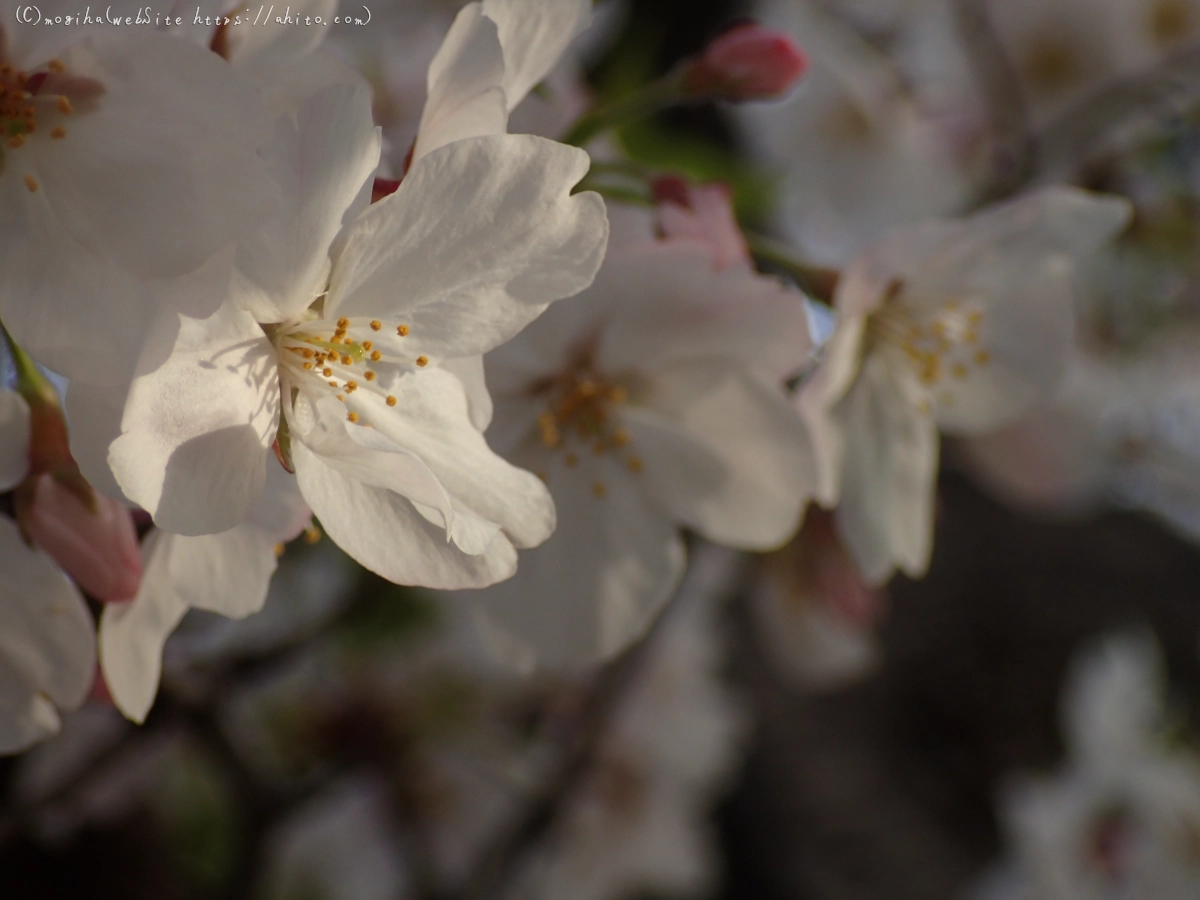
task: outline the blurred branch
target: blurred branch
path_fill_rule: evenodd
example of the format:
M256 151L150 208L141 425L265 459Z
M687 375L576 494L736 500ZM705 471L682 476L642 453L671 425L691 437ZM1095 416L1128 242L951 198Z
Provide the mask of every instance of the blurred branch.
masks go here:
M980 205L1013 194L1028 179L1036 164L1037 148L1019 78L997 34L986 8L985 0L961 0L955 7L956 24L987 101L995 133L989 179L976 203Z

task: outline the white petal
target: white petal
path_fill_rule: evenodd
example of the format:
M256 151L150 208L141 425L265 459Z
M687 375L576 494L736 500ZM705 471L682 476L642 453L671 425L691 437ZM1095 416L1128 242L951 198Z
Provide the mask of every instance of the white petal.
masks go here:
M370 91L366 86L336 85L310 96L294 115L282 114L277 123L276 136L266 155L283 200L277 214L247 239L239 242L236 261L235 294L238 304L261 322L281 322L302 312L324 291L329 269L329 249L342 226L343 219L379 162L380 138L372 119Z
M505 71L504 57L495 23L483 15L478 3L471 3L461 10L429 68L427 97L413 154L414 163L434 150L456 141L479 136L502 134L506 129L508 108L502 85Z
M142 722L153 703L161 673L163 644L185 614L188 607L176 590L170 572L171 544L180 537L156 530L142 543L143 575L138 594L130 603L107 603L102 613L99 632L100 662L105 681L114 702L124 715L136 722Z
M838 531L865 579L874 585L886 581L895 567L916 578L927 570L933 542L933 516L939 448L936 425L931 414L918 411L923 394L912 374L889 367L883 355L873 354L867 358L861 374L837 410L845 436L845 453L837 517Z
M741 361L782 380L802 367L810 358L811 344L803 295L774 278L759 275L737 266L715 273L713 256L704 246L681 240L639 247L608 258L592 287L579 300L613 312L601 346L601 365L612 372L626 368L643 369L649 364L714 356Z
M42 190L32 193L11 183L11 179L0 178L0 307L0 317L19 344L39 362L70 378L101 384L129 383L151 327L161 309L174 309L197 317L211 314L228 293L233 261L233 247L221 252L185 276L164 279L130 272L78 243L61 227Z
M440 368L455 375L462 383L467 395L471 422L480 433L486 431L491 421L494 409L492 399L487 388L483 356L473 356L441 361Z
M68 421L70 448L81 472L94 489L109 497L120 500L125 496L115 479L108 461L110 445L121 435L121 424L129 385L112 387L91 385L73 380L68 386L64 400L64 409Z
M603 203L595 193L570 194L590 164L585 152L536 137L502 135L458 142L435 151L415 165L394 194L373 205L350 229L344 252L335 264L325 316L373 316L408 323L413 344L431 357L452 358L481 354L511 337L554 300L574 295L591 283L603 257L608 232Z
M508 111L512 111L538 83L546 77L572 41L591 24L592 0L483 0L482 12L497 24L504 62L503 85Z
M544 484L535 475L514 466L494 453L470 420L465 392L460 381L451 374L434 368L405 375L387 388L397 399L396 407L388 407L381 397L360 392L346 399L350 407L362 410L363 420L371 422L374 430L424 462L460 508L470 510L487 520L498 524L517 547L532 547L544 542L553 530L555 519L553 503Z
M0 565L5 575L0 592L0 657L7 672L1 678L5 704L23 717L20 722L0 722L0 744L15 750L14 741L33 740L47 733L53 721L47 717L46 704L34 702L40 694L61 708L72 709L82 704L92 683L95 669L95 644L92 618L78 591L46 555L26 546L10 519L0 517Z
M300 490L327 533L342 549L368 569L395 583L449 589L485 586L510 576L516 567L516 551L504 536L498 533L486 553L470 556L446 538L445 530L429 522L406 499L390 491L369 486L332 468L300 442L292 446Z
M96 78L106 87L95 112L72 116L65 139L39 142L39 168L43 189L60 222L80 243L134 271L166 278L190 272L220 249L249 232L269 213L277 196L256 152L270 140L270 120L251 86L218 56L189 42L162 34L89 35L64 52L62 59L70 74Z
M807 436L801 420L780 389L764 385L734 364L710 361L679 364L655 374L639 406L622 410L622 418L634 436L629 449L643 458L645 468L640 477L669 514L714 541L743 549L764 550L779 546L795 532L815 481Z
M30 435L30 414L28 406L17 392L0 389L0 491L10 490L26 477L29 467Z
M580 668L611 657L643 635L674 590L684 571L684 548L675 525L655 508L639 480L610 457L583 457L576 468L567 468L558 456L549 461L532 455L523 461L544 467L559 510L559 528L543 546L522 554L515 577L478 594L462 595L460 599L478 614L484 636L495 650L520 668L545 667ZM604 497L595 496L596 484L604 485Z
M322 41L338 8L338 0L297 0L263 21L256 24L247 16L240 26L229 26L230 60L238 69L267 72L290 63L306 61ZM320 17L322 25L308 24L304 20Z
M239 523L261 494L269 451L277 429L279 400L274 349L250 316L228 304L205 321L182 317L171 357L159 368L133 380L122 423L122 435L110 447L109 461L117 481L129 499L151 512L160 526L180 534L219 533Z

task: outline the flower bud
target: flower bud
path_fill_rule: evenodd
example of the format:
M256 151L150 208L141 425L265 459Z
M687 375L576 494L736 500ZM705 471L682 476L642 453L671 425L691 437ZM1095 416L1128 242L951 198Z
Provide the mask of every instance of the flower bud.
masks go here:
M737 101L774 98L787 91L807 71L808 59L788 36L753 23L748 23L733 28L712 41L702 53L690 62L683 74L683 89L691 96L708 96Z
M130 511L117 501L99 494L94 495L94 511L83 503L75 491L63 485L51 475L43 474L36 479L27 522L33 542L52 557L83 591L99 600L107 602L131 600L137 593L142 571L137 535Z

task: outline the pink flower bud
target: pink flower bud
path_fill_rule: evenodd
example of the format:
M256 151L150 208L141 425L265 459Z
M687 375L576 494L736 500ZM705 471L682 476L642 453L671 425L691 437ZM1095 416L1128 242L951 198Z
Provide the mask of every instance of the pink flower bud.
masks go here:
M116 500L95 493L95 512L89 510L76 494L49 475L42 475L37 480L28 520L30 534L35 544L52 557L83 591L99 600L107 602L131 600L137 593L142 572L138 541L130 511Z
M807 57L788 36L753 23L748 23L733 28L712 41L699 57L695 58L684 72L683 88L692 96L711 96L737 101L772 98L784 93L804 74L808 66Z

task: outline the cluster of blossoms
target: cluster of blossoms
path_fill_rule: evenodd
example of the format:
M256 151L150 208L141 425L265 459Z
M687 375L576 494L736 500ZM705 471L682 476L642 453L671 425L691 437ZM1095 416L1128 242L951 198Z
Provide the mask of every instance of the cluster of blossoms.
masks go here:
M590 3L489 0L460 9L427 67L424 105L400 108L405 78L377 76L376 92L345 58L391 52L374 39L333 52L285 25L120 35L4 27L4 273L0 309L17 375L7 405L4 453L12 460L12 547L55 588L19 590L25 624L11 630L14 715L0 726L11 750L55 729L54 709L78 705L92 682L92 619L79 592L100 603L98 657L104 686L122 712L140 722L155 700L164 641L191 607L240 618L261 608L281 545L318 527L364 567L394 583L453 591L447 602L465 605L491 651L522 669L574 667L613 657L645 633L681 581L687 556L680 528L740 550L777 550L797 533L812 497L835 514L805 530L834 583L881 585L896 568L918 576L929 563L939 431L974 434L1007 423L1058 382L1072 342L1072 264L1124 227L1127 204L1065 188L1046 188L960 220L905 225L863 246L836 279L836 330L814 359L811 300L789 282L758 272L725 188L660 174L645 178L646 206L612 203L578 187L590 167L583 143L607 159L598 136L636 109L699 98L751 100L781 95L808 67L787 36L747 24L731 30L638 99L587 110L568 128L561 114L540 117L565 142L509 131L509 120L537 83L574 74L574 89L537 102L579 108L579 39L591 21ZM62 412L46 372L67 379Z
M166 641L193 608L239 620L263 609L286 543L327 538L364 569L392 584L438 590L459 641L506 672L477 677L496 691L516 672L570 679L646 640L649 655L549 839L518 877L525 896L616 895L632 887L689 888L708 879L698 811L727 767L743 723L714 677L716 647L709 605L669 607L694 558L715 545L765 556L749 598L755 632L777 669L809 686L857 675L877 657L870 635L892 575L923 576L933 556L941 436L1009 492L1051 507L1121 489L1200 534L1174 487L1190 442L1143 411L1160 379L1127 402L1118 435L1101 434L1097 385L1133 383L1117 362L1091 350L1104 264L1128 273L1126 258L1088 266L1134 218L1128 199L1055 183L1058 145L1047 140L1046 177L990 171L1005 145L973 79L900 68L863 35L884 32L911 57L946 39L943 4L760 3L763 25L738 24L656 82L609 104L593 103L583 73L596 33L591 0L494 0L392 4L369 29L296 28L287 22L126 30L22 26L10 0L0 2L0 314L8 363L0 406L0 752L20 752L60 730L60 715L93 698L142 723L158 697ZM1048 129L1097 83L1144 68L1188 41L1191 4L1153 4L1152 15L1130 0L1112 20L1044 25L1020 3L984 3L1020 80L1011 88L1030 128ZM737 122L780 185L775 241L742 231L732 190L624 159L614 130L666 106L709 100L738 102ZM345 873L388 869L371 863L371 795L354 784L279 851L281 871L301 872L313 846L342 842ZM455 839L487 825L468 804L493 805L446 756L438 759ZM1051 815L1051 790L1015 806L1014 819ZM337 3L307 0L297 14L332 21ZM1044 447L1078 453L1048 476ZM486 761L536 781L536 764ZM447 839L446 870L468 851Z

